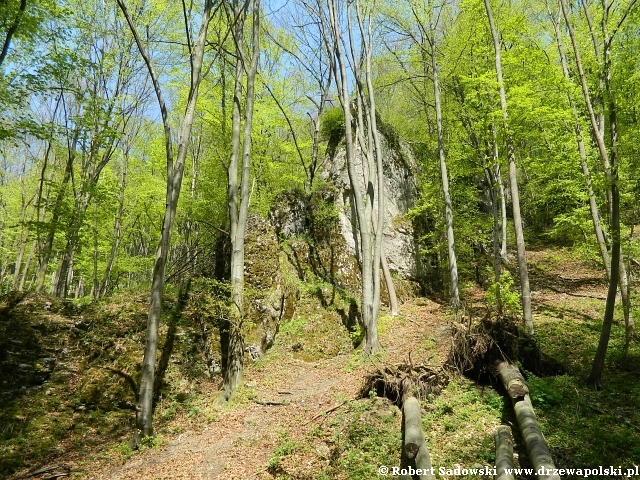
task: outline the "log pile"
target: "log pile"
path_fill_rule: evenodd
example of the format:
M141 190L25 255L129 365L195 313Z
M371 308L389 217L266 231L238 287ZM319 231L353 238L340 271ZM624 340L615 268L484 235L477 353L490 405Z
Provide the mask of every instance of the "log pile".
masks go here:
M506 361L496 362L496 369L506 391L512 402L518 423L529 459L535 471L538 480L560 480L560 475L551 473L556 469L546 441L540 429L530 400L528 387L518 368Z

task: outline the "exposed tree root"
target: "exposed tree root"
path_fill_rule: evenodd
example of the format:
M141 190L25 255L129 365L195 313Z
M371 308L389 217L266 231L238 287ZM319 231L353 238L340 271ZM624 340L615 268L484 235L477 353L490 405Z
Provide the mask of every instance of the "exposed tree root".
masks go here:
M365 398L370 396L373 391L377 397L385 397L401 409L403 400L413 395L420 400L426 399L430 395L437 395L449 383L449 374L441 367L422 365L413 365L408 362L396 365L390 365L378 369L368 375L360 392L360 397Z
M565 373L565 367L555 360L540 351L535 338L525 333L516 323L516 319L505 317L494 319L487 317L475 324L466 324L456 323L452 325L452 345L446 365L471 378L482 383L495 383L494 365L496 361L506 360L513 363L520 362L524 370L531 372L540 377L557 375Z

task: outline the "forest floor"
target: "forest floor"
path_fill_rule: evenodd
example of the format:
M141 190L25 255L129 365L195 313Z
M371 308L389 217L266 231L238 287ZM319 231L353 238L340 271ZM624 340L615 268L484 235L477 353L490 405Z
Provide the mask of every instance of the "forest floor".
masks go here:
M144 443L139 451L129 449L126 424L104 442L93 441L90 447L82 446L82 440L66 441L64 451L52 454L36 463L24 461L29 467L13 478L52 478L52 471L70 471L73 478L118 479L351 479L380 478L378 466L398 466L401 437L401 411L387 399L366 388L367 376L385 366L408 362L414 365L427 364L435 369L446 361L450 351L452 325L457 321L470 326L487 315L484 291L471 284L466 290L466 312L456 319L444 303L420 297L404 304L398 317L383 316L380 322L381 354L368 360L342 346L350 340L347 333L321 325L325 314L310 303L282 327L273 348L261 359L246 366L243 387L226 407L213 406L217 385L205 382L178 403L159 402L157 437ZM608 353L603 390L595 392L584 386L598 339L607 286L601 273L563 250L529 252L536 336L540 350L565 366L567 374L542 378L527 372L532 401L557 466L566 468L621 467L624 472L640 461L640 347L635 340L626 359L623 354L624 331L621 312L617 312ZM443 468L492 466L494 459L493 431L501 423L516 427L511 408L499 389L450 373L447 388L423 401L423 423L434 467ZM528 467L525 450L515 434L516 463ZM331 345L341 344L337 355L317 354L318 344L333 352ZM37 475L26 476L44 466L58 466ZM15 455L25 445L13 444L9 452ZM100 438L100 432L86 430L84 436ZM76 410L74 418L91 413ZM437 478L458 478L445 473Z

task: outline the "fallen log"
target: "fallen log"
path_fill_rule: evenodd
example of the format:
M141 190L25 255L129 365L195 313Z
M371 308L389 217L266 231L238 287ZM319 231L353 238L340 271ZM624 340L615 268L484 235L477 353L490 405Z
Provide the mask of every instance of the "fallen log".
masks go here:
M504 361L497 364L498 373L508 394L512 400L517 400L524 397L529 391L525 381L518 368Z
M431 470L432 466L422 427L420 408L420 403L417 398L410 396L405 399L403 403L404 423L404 440L403 447L405 456L408 461L408 466L414 467L417 471L419 469L422 473L417 477L423 480L434 480L435 477L431 474Z
M494 480L514 480L514 477L512 473L514 468L513 455L513 441L511 435L510 427L503 425L499 425L495 434L496 456L496 469L497 473Z
M560 480L560 476L553 473L556 468L552 458L546 441L540 429L530 400L528 387L517 367L507 362L500 362L497 366L499 376L512 401L517 420L523 439L529 459L535 471L538 480Z

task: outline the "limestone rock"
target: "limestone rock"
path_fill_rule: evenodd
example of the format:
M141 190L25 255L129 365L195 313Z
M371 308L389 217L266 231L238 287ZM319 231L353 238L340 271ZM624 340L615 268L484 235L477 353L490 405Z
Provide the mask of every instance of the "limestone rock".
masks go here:
M421 275L421 267L419 257L419 249L414 239L413 225L404 216L415 204L418 194L415 176L416 166L414 157L409 147L390 135L381 134L381 140L383 153L384 191L384 228L383 247L391 271L406 279L415 279ZM357 222L354 200L346 164L346 149L341 145L326 169L320 174L320 178L335 186L338 191L336 203L340 216L340 231L345 240L350 254L359 257ZM364 156L359 147L356 151L355 167L357 180L360 184L361 191L365 192L363 165ZM374 215L377 215L377 207L374 205Z

